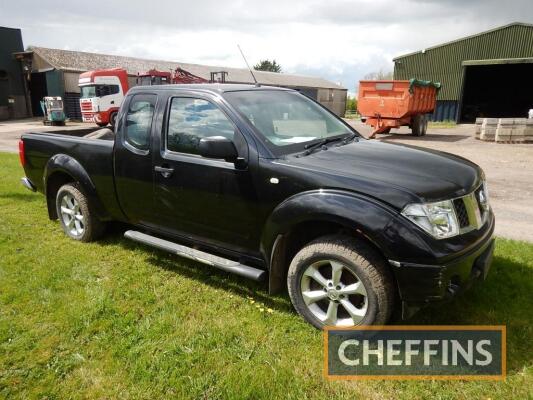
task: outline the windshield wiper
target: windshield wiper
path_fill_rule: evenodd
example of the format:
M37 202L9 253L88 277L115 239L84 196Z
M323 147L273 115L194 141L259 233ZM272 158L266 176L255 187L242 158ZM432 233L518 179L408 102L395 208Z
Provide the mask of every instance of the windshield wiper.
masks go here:
M307 144L303 147L307 150L303 153L303 155L307 155L311 154L314 150L321 148L327 144L337 141L341 140L344 138L342 137L329 137L331 138L326 138L314 143Z
M354 140L359 141L359 136L354 131L347 136L343 138L343 142L339 146L341 145L345 145L349 143Z
M303 147L307 150L301 155L305 156L311 154L315 150L322 148L326 145L330 143L343 140L342 141L344 145L355 139L358 136L354 133L350 133L349 136L333 137L323 139L317 142L308 144Z

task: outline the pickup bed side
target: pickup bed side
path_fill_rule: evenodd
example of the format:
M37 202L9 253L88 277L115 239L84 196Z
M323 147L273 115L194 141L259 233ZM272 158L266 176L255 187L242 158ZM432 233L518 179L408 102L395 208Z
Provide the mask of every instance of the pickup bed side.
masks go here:
M124 219L117 200L114 187L113 158L113 152L114 142L109 140L93 139L82 138L56 134L29 133L21 136L24 143L26 176L40 193L45 193L49 217L53 219L57 219L55 204L55 197L58 189L64 184L70 182L78 182L92 203L99 218L103 220L120 220Z

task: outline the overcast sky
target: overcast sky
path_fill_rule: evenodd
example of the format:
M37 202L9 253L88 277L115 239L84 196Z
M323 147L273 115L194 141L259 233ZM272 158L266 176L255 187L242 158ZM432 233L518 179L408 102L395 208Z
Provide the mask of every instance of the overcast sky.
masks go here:
M106 1L94 0L81 2L50 0L44 1L0 0L0 25L21 28L25 47L30 45L214 65L244 67L236 45L240 43L251 64L265 58L275 59L282 65L284 72L320 76L342 84L352 92L357 81L368 73L380 70L392 70L392 57L516 21L533 23L533 0L357 0L353 1L341 0L200 0Z

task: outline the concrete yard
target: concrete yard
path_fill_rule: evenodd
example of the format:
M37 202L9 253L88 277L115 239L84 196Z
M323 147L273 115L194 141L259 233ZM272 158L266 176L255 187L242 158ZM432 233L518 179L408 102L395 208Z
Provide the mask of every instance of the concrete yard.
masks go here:
M474 139L474 125L461 125L451 128L430 128L426 137L412 137L407 128L402 128L390 135L379 135L377 139L390 143L409 144L454 153L471 160L483 168L487 177L491 199L491 203L497 217L496 234L503 237L533 242L533 144L501 144L482 142ZM66 127L45 127L39 119L0 122L0 151L17 152L17 143L22 133L32 131L48 132L58 130L70 130L75 136L98 128L92 124L68 123ZM348 120L352 125L365 136L370 135L370 128L357 120Z
M18 152L18 142L22 133L33 132L38 132L69 131L74 135L79 136L99 128L96 125L78 122L67 122L65 126L45 126L42 122L42 118L30 118L28 119L5 121L0 121L0 151L11 152Z

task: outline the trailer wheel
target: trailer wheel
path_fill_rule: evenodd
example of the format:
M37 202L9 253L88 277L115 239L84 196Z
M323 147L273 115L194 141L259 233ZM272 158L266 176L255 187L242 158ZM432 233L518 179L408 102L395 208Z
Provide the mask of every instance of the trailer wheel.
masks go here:
M423 131L422 135L425 136L427 132L428 126L429 121L427 115L424 115L423 118L424 120Z
M427 121L424 115L422 114L418 114L413 117L413 118L411 122L411 127L412 135L415 136L423 136L425 133L425 129L427 129Z

